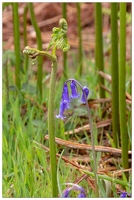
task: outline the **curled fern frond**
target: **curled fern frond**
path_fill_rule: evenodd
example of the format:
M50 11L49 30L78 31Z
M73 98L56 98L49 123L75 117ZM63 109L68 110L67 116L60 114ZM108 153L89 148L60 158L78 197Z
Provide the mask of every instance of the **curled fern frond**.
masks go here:
M63 17L61 20L60 18L59 24L59 28L55 27L53 28L51 38L52 38L47 49L47 50L51 48L52 46L57 48L58 49L62 49L64 53L65 52L68 51L70 47L69 42L68 44L67 34L67 30L68 26L66 21Z
M59 25L63 31L67 34L68 25L67 24L66 20L63 18L61 18L59 22Z
M37 49L31 48L28 46L27 45L23 51L23 53L30 55L29 56L32 60L32 65L37 65L38 64L37 60L37 56L40 54L37 52Z

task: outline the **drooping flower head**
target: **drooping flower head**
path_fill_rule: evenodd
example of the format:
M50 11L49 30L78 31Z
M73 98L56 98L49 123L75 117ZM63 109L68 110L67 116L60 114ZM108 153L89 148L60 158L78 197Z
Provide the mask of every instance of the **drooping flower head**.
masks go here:
M87 98L89 93L89 89L86 86L82 87L79 82L74 79L68 79L64 84L62 94L62 98L60 104L60 108L59 115L55 116L58 118L61 118L63 121L65 117L64 115L64 111L70 108L70 105L71 99L79 98L80 97L80 93L79 95L77 87L78 84L82 91L81 103L85 104L86 102L86 98ZM70 84L71 94L69 98L69 93L67 83L68 82L70 81L72 83Z
M82 98L81 99L81 103L85 104L86 102L85 96L86 95L86 99L87 98L89 93L89 89L85 86L83 88ZM85 95L83 94L85 93Z
M77 98L81 97L80 96L80 95L77 91L77 87L75 82L76 81L72 80L70 85L71 89L71 96L70 96L72 99Z
M60 108L59 115L56 115L56 118L61 118L63 121L65 117L64 115L64 111L69 108L69 106L68 102L64 101L66 100L61 100L60 104Z
M85 193L84 188L83 188L80 186L76 184L70 183L68 183L68 185L72 185L72 187L65 190L63 194L63 198L65 198L69 197L69 194L71 190L79 190L80 191L80 195L79 193L78 198L82 198L86 197Z
M130 194L125 191L121 191L119 192L120 194L120 198L124 198L131 197L133 195L131 194Z
M127 192L122 192L120 196L120 198L126 198L127 196Z
M70 102L68 88L67 83L64 83L62 95L62 100L68 102Z

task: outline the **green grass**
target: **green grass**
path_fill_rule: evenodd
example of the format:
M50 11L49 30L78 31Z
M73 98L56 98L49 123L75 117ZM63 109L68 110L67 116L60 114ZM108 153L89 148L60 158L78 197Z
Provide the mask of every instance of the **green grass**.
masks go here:
M33 75L31 75L28 84L30 83L33 88L29 87L24 87L22 93L16 97L14 90L9 90L9 102L6 101L6 87L3 81L3 93L2 116L3 120L2 149L2 166L3 170L2 175L3 180L2 183L2 197L25 197L33 197L37 198L50 197L51 191L50 162L49 153L35 144L33 140L44 145L48 146L48 141L43 142L45 134L48 134L47 116L47 112L43 112L42 109L25 97L26 93L38 103L36 96L36 90L32 89L37 86ZM95 63L85 58L84 59L83 77L79 77L77 73L76 57L77 55L73 54L71 63L72 61L74 68L70 67L68 70L68 77L77 78L83 86L86 85L90 90L90 98L97 98L99 94L97 83L97 74L95 70ZM86 114L85 109L80 109L79 106L76 110L72 110L73 116L67 122L65 125L57 119L56 124L56 137L67 138L70 136L64 136L64 131L71 130L75 128L79 124L83 125L86 119L80 120L78 115L83 113ZM61 184L68 182L72 182L82 175L82 174L70 165L66 165L64 161L60 161L59 179L61 190L65 190L65 185ZM56 84L55 113L56 115L59 111L59 105L63 83L63 78ZM85 188L87 197L95 197L93 190L88 185L86 180L83 180L79 185ZM48 84L44 84L43 88L42 103L45 102L47 109L48 103ZM85 136L77 135L76 139L80 142L86 141L90 143L89 135L85 132ZM97 116L101 119L102 112L100 108L92 113L93 121L95 120ZM100 197L106 197L107 195L105 185L103 185L99 182L101 192ZM9 85L13 85L13 73L11 70L9 78ZM95 144L101 145L97 143L97 136L99 131L94 126L95 138ZM22 83L25 83L25 74L21 74ZM97 162L100 158L102 153L97 153ZM3 67L3 79L5 82L5 69ZM24 112L25 105L27 110L25 114L21 114ZM112 182L112 190L114 190L115 186ZM31 72L30 65L27 73ZM128 78L132 73L128 69L129 73ZM89 157L92 158L91 152L89 152ZM69 152L66 148L64 152ZM122 169L119 165L117 169ZM72 195L76 196L77 192L76 192ZM127 68L130 67L128 62ZM114 192L115 197L118 195ZM126 184L126 180L122 181ZM73 154L69 153L71 157ZM101 177L102 179L108 177ZM59 148L57 148L58 153ZM71 136L73 140L73 136Z

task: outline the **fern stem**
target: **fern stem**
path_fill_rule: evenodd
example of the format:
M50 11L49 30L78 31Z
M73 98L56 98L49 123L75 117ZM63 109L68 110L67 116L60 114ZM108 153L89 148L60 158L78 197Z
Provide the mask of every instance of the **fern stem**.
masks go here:
M55 124L54 107L54 100L55 94L56 76L57 66L57 62L53 62L52 65L51 76L49 90L49 96L48 113L48 126L49 138L50 156L51 167L52 185L52 193L53 197L58 197L58 193L57 176L57 170L56 155L55 138Z

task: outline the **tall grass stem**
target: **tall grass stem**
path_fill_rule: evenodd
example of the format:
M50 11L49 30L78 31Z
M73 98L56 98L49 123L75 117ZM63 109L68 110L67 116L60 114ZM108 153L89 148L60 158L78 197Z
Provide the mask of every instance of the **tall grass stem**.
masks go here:
M104 71L104 67L103 52L103 45L102 28L102 4L100 3L95 3L95 57L96 67L97 67L99 71ZM105 98L105 92L101 86L102 85L104 85L104 78L99 75L99 88L100 98Z
M33 3L28 3L29 5L30 14L31 18L31 21L36 33L37 42L38 46L38 48L41 52L42 48L42 43L41 32L38 26L35 15L34 10ZM37 96L40 97L42 97L42 80L43 76L42 71L43 59L44 58L40 57L38 59L38 63L37 78ZM41 98L37 98L39 99Z
M67 67L67 52L63 52L63 69L64 79L67 79L68 74ZM64 3L63 1L62 6L62 17L65 19L67 19L67 10L66 12L67 3Z
M120 123L121 139L122 155L122 162L123 168L128 168L128 135L126 113L126 90L125 86L126 82L126 3L120 3L120 36L119 45L120 43L119 52L120 52L119 59L119 105Z
M81 17L81 7L80 3L75 4L77 5L77 12L78 26L78 31L79 45L79 51L78 55L79 61L79 74L81 77L82 73L83 63L83 58L82 43L82 32Z
M116 147L117 149L118 145L118 142L120 130L119 119L119 90L118 86L119 84L119 79L118 74L119 76L118 61L118 3L111 3L111 65L112 83L112 117L113 135L113 140Z
M12 3L13 11L13 19L14 35L14 42L15 54L16 58L15 73L15 80L17 89L20 90L21 85L20 80L20 67L21 63L20 54L20 37L19 22L18 7L18 3Z
M28 5L26 2L26 5L24 9L23 18L23 28L24 32L23 30L24 38L24 46L27 46L27 33L26 29L27 23L27 18L26 18L28 10ZM28 67L28 56L29 55L25 54L24 65L25 73L27 71Z

